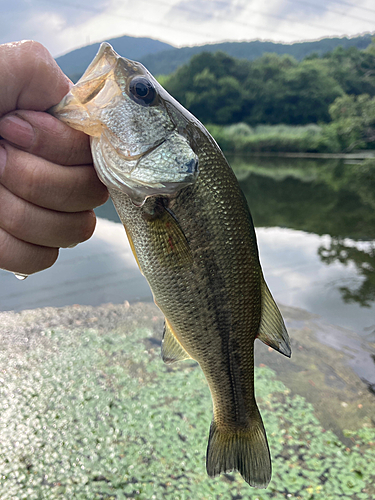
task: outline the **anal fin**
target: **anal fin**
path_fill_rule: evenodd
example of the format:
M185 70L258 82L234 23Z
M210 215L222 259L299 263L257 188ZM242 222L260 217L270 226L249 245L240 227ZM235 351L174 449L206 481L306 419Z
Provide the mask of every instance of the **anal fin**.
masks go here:
M287 331L283 319L279 310L262 275L261 281L262 280L261 286L262 292L262 310L260 326L257 338L277 351L288 357L291 357L291 350L288 332Z
M161 351L163 361L167 364L171 364L175 362L187 359L191 359L190 355L189 355L181 345L175 336L171 327L167 319L165 319L163 337Z

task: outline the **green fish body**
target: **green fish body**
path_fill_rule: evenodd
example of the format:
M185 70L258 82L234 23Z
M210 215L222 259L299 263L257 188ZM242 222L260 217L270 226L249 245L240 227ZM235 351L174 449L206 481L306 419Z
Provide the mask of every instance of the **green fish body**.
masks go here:
M141 65L118 56L108 44L102 44L98 54L76 86L51 112L60 119L90 135L94 162L99 176L106 185L125 229L140 269L150 285L156 303L166 317L161 356L166 363L192 358L198 362L208 382L213 402L213 419L210 430L206 463L208 475L213 476L236 469L251 486L265 488L271 479L271 460L264 427L254 396L254 342L257 338L290 357L289 339L280 313L265 283L259 261L256 238L250 212L235 176L220 149L201 123L172 98Z

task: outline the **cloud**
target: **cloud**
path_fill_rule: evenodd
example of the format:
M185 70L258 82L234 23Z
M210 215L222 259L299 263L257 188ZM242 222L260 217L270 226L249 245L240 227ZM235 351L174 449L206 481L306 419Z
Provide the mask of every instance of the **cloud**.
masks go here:
M364 9L374 10L373 0L359 0L355 6L348 7L330 0L315 0L299 0L270 0L266 3L262 0L156 0L40 0L14 0L7 2L3 0L1 4L0 29L0 44L23 39L35 39L44 44L55 57L84 45L124 35L152 37L179 46L217 42L225 40L252 40L257 38L288 42L319 38L324 36L353 35L369 30L373 30L374 15ZM337 10L345 15L335 14Z
M289 17L289 16L298 18L301 22L304 18L305 19L311 20L317 17L321 17L329 11L331 1L327 0L313 0L305 2L298 2L287 0L286 1L280 2L277 14L283 17Z
M245 9L246 3L245 1L231 0L208 0L204 1L198 0L182 0L175 4L169 11L166 17L168 19L182 19L186 21L203 22L207 22L212 21L218 18L229 17L236 17Z
M93 18L102 14L107 8L109 4L109 0L79 0L79 4L73 2L41 0L34 2L26 0L15 0L3 6L1 10L0 29L0 44L23 39L32 39L37 40L46 45L50 51L58 50L60 43L59 39L66 29L73 27L77 28L84 23Z

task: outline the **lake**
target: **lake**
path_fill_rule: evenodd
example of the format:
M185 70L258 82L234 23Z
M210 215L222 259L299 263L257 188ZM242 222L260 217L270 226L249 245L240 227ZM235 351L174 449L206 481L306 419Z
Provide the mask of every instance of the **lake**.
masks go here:
M285 305L299 307L321 316L331 323L351 329L371 341L375 341L375 196L362 180L355 176L357 165L339 160L325 160L273 158L235 158L229 159L248 201L256 228L261 260L267 282L276 300ZM137 269L122 227L112 204L109 202L96 210L99 219L96 232L91 240L72 249L62 249L57 263L50 269L19 282L11 273L0 271L0 310L19 310L39 307L78 304L97 305L108 302L117 303L153 300L148 285Z

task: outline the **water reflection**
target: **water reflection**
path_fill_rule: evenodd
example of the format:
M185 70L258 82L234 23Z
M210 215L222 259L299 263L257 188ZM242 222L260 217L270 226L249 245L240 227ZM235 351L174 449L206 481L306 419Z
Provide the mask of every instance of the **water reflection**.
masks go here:
M231 163L240 180L241 186L250 205L255 225L263 227L287 227L321 235L327 234L333 237L350 238L357 240L375 240L375 178L372 184L362 170L357 171L358 165L346 164L337 160L301 160L272 158L268 159L232 159Z
M282 227L300 231L294 244L299 250L290 249L297 262L301 261L301 247L312 245L312 251L330 271L326 273L311 261L302 259L301 269L299 275L300 284L297 288L318 288L332 308L332 298L340 294L339 303L334 306L335 315L327 311L330 321L357 329L370 328L374 323L375 297L375 181L373 174L360 164L347 164L338 160L285 159L275 158L232 158L231 163L238 177L251 209L255 225L259 227ZM296 287L292 282L296 271L288 269L291 291ZM334 274L336 270L340 274L329 282L322 277ZM321 314L325 309L323 304L316 310L312 309L310 304L309 310ZM315 269L315 280L311 275L307 266ZM370 309L372 314L366 314L362 308ZM347 306L356 303L356 311ZM315 295L315 306L321 300ZM297 298L295 305L301 305L301 299ZM280 264L285 272L285 264L279 259ZM315 239L310 237L313 233L321 238ZM331 295L331 300L327 296L327 286ZM275 245L283 244L280 240L276 240Z
M338 238L332 238L328 246L319 246L318 253L322 261L329 265L335 262L339 262L347 266L354 265L357 271L357 275L361 278L360 283L357 287L341 286L340 291L344 302L349 303L357 302L363 307L371 307L371 302L375 302L375 242L370 243L365 249L358 248L345 240Z
M337 261L333 262L329 265L324 264L319 255L319 248L329 246L331 239L329 235L322 236L286 228L272 228L257 228L257 235L261 261L265 276L274 297L279 303L293 307L297 307L319 315L326 319L329 323L353 330L367 337L371 335L375 328L374 322L375 308L373 302L369 308L362 308L358 302L344 303L340 288L345 287L352 289L358 288L362 282L355 266L350 263L346 265Z

